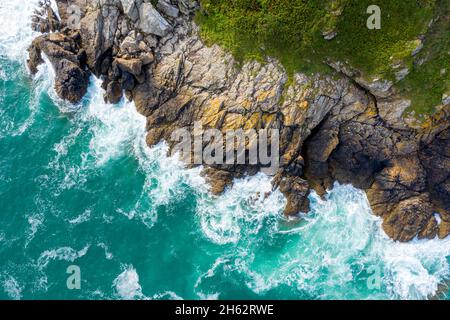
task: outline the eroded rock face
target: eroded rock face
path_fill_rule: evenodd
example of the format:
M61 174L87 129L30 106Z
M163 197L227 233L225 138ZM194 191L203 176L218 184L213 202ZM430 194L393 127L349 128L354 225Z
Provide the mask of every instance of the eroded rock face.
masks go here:
M151 3L143 3L140 8L140 22L139 27L143 32L149 34L153 34L162 37L166 36L171 30L171 26L161 15L153 6Z
M129 18L132 22L136 22L139 18L140 17L139 12L141 4L142 6L143 0L121 0L122 5L124 12Z
M60 22L57 16L51 7L50 1L46 0L47 1L43 1L41 7L35 10L35 13L32 18L32 29L37 32L43 33L54 32L58 31L60 28Z
M179 14L179 9L174 6L167 1L165 0L159 0L157 4L157 9L165 15L166 15L172 18L177 18Z
M89 79L89 73L85 69L85 64L86 56L84 51L80 49L80 36L78 32L70 32L65 35L59 33L55 33L39 37L33 41L33 43L29 50L30 53L28 63L29 69L33 74L37 72L37 68L39 64L43 63L42 52L49 59L55 71L55 90L59 97L72 103L77 103L83 98L87 91Z
M81 34L66 29L37 39L30 50L30 70L40 63L40 51L45 52L55 66L62 85L59 94L74 101L78 99L83 91L73 85L84 74L91 72L104 80L105 100L113 103L118 102L124 94L135 102L137 110L147 118L147 143L151 146L165 139L172 147L171 135L177 129L186 128L194 132L194 123L202 123L203 129L214 128L223 132L240 129L260 131L278 128L280 135L280 167L273 180L274 188L280 188L288 200L284 214L294 216L309 209L308 195L312 189L323 195L336 181L351 184L366 191L375 214L383 218L383 227L388 235L397 241L408 241L417 236L421 238L446 237L450 232L450 106L446 106L423 128L411 128L402 121L401 114L409 102L397 99L391 89L391 84L378 81L367 83L357 75L341 66L334 66L342 73L334 77L328 76L296 74L289 84L285 70L277 61L269 60L263 65L257 62L249 62L238 68L232 56L217 46L207 47L198 36L198 31L191 17L198 4L193 0L160 0L155 7L147 0L106 0L82 6ZM234 178L259 173L261 165L207 165L203 173L216 195L232 184ZM81 0L65 0L59 6L78 4ZM60 25L67 25L64 16Z
M87 56L87 63L91 71L98 77L106 73L112 61L112 51L117 42L116 36L120 22L119 20L122 16L119 9L121 4L120 0L102 0L97 3L93 2L86 10L84 17L80 20L80 32L82 39L83 48L85 48Z

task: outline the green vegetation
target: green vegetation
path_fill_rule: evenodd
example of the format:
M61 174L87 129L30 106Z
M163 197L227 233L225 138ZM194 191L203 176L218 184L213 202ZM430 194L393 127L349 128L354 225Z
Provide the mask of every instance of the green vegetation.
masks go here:
M330 68L323 62L327 60L347 62L354 68L360 70L367 79L380 78L395 80L395 73L407 66L411 73L403 80L397 83L397 88L413 101L412 109L417 115L432 113L434 107L440 103L443 93L449 91L450 70L442 71L450 66L450 2L445 0L252 0L201 0L202 7L197 16L197 21L201 27L201 35L208 43L217 43L231 51L238 61L253 59L264 61L266 56L278 58L290 75L297 71L308 72L329 72ZM371 4L377 4L381 9L381 30L370 30L365 26L369 15L366 11ZM424 47L415 58L411 53L418 47L420 35L425 37ZM323 33L337 31L337 36L331 40L324 40ZM430 28L430 20L440 17Z
M450 16L449 12L450 2L446 1L446 14L441 16L439 20L432 26L426 36L426 40L424 48L416 57L416 61L424 61L422 65L415 66L411 60L409 63L411 73L402 81L398 83L398 88L403 91L404 95L409 97L413 103L408 111L414 111L418 118L423 119L425 115L432 113L434 111L434 107L440 104L444 93L450 94Z

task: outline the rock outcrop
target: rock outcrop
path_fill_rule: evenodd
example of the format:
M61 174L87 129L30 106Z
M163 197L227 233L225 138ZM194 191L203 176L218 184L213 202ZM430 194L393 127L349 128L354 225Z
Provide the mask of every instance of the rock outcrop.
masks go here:
M79 101L86 90L87 78L91 72L103 80L106 100L116 104L124 95L135 102L137 110L147 117L148 144L153 145L163 140L173 144L170 136L176 129L187 128L194 132L194 123L201 123L204 129L213 128L223 132L240 129L258 131L277 129L280 134L280 168L273 178L274 188L279 188L287 197L286 216L308 211L308 196L312 189L322 194L337 181L351 184L366 191L374 213L384 219L383 228L389 236L398 241L409 241L415 237L424 238L445 237L450 234L450 105L445 106L421 128L410 128L400 117L408 102L396 98L392 93L392 84L378 80L368 82L360 78L357 73L339 64L328 62L339 72L334 76L296 74L290 82L283 67L276 61L270 59L263 65L255 61L245 63L240 69L232 56L217 46L208 47L202 41L192 17L199 4L193 0L160 0L156 3L145 0L105 0L99 1L65 0L58 3L61 30L38 37L30 49L30 70L35 71L38 64L42 62L41 52L46 54L55 68L57 79L57 91L60 96L72 102ZM203 172L211 184L213 193L219 194L232 184L235 177L255 174L264 168L259 165L224 164L207 166ZM80 6L80 30L71 30L64 11L72 5Z
M89 77L89 73L85 68L86 55L84 50L81 49L80 44L81 38L79 32L75 32L57 33L53 33L36 38L29 50L29 56L28 65L30 70L33 74L37 72L37 66L43 62L42 53L49 59L55 71L55 90L59 97L72 103L76 103L80 101L87 92Z

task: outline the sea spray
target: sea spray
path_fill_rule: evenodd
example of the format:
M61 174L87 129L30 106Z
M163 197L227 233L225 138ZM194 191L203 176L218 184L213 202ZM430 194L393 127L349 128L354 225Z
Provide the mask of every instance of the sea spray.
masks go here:
M295 288L302 295L325 299L369 299L373 298L390 299L426 299L435 293L440 283L449 277L450 239L425 241L415 241L405 244L393 242L382 231L380 219L372 215L366 196L363 192L350 186L336 184L323 201L316 193L310 196L312 210L299 224L295 232L287 232L279 219L270 219L266 216L267 223L265 232L252 236L254 225L251 221L241 226L238 219L229 219L220 226L232 231L239 230L239 238L233 238L237 243L235 255L228 253L214 262L210 270L199 278L197 286L206 278L212 279L218 272L229 277L243 275L248 287L260 296L284 286ZM380 288L370 288L368 283L373 267L380 270ZM223 240L217 241L216 233L217 225L212 223L204 232L209 238L213 234L216 242L228 242ZM278 248L270 246L272 241ZM256 214L253 222L259 220ZM233 215L233 207L229 213ZM215 213L210 213L214 218Z
M53 190L49 198L42 202L51 207L49 202L67 199L64 195L90 192L92 179L122 159L133 159L143 180L133 188L141 189L132 203L115 205L115 212L108 212L109 219L98 221L98 207L93 203L82 206L72 214L60 209L58 214L64 217L65 228L71 228L72 238L77 235L77 228L84 225L120 223L114 215L123 215L144 225L151 232L160 231L160 225L176 229L179 238L188 239L200 232L203 237L200 241L210 253L194 258L203 260L200 264L211 267L202 267L191 285L192 291L189 295L178 287L164 286L153 291L146 281L147 277L154 278L164 269L160 261L149 261L153 269L142 269L137 277L137 267L117 273L103 274L113 285L111 294L103 283L101 292L94 288L85 295L128 299L149 297L166 298L183 296L196 297L226 298L229 284L241 283L258 297L337 298L426 298L436 292L438 283L448 278L448 241L437 240L404 244L394 243L383 234L379 219L372 215L364 193L349 186L335 185L324 201L314 193L311 197L312 209L300 222L291 222L284 219L281 214L285 200L279 191L272 192L270 178L262 174L238 180L222 196L212 197L199 174L200 168L187 170L177 159L167 157L168 145L162 144L149 149L145 143L145 119L136 112L132 103L123 102L118 105L105 105L98 80L93 80L85 105L66 119L68 130L50 147L52 158L47 167L49 171L39 179L43 191ZM74 246L42 250L36 263L45 275L36 278L35 291L42 286L39 281L52 283L52 275L48 268L57 261L76 263L81 259L94 259L95 250L85 251L86 242ZM188 201L187 190L195 197L195 212L191 212L193 223L180 226L164 223L169 218L160 214L173 204ZM139 262L127 254L130 247L140 248L144 243L127 243L127 250L120 252L110 239L101 239L115 259L108 259L102 251L104 264L120 264L132 262L139 267ZM382 277L380 289L370 291L367 286L368 270L373 264L380 268ZM45 234L52 217L48 215L41 225L32 224L30 243L35 243L34 238ZM107 230L98 225L96 237L102 237ZM183 241L170 246L180 246L178 250L197 250L193 248L182 248ZM136 172L130 172L124 179L131 179ZM159 292L172 292L172 296L164 296ZM82 248L80 252L65 248ZM49 288L48 284L42 287L45 293ZM171 241L154 234L158 239ZM18 280L21 275L10 275ZM84 222L78 224L80 216ZM116 194L109 194L115 200Z
M27 56L26 50L37 33L32 30L31 25L31 17L34 10L38 7L39 0L23 0L19 1L15 0L2 0L0 6L0 56L6 57L10 59L20 61L24 66Z
M131 266L125 266L124 268L125 270L114 280L113 285L120 299L131 300L143 298L142 289L139 283L139 277L135 269Z
M262 174L238 180L219 197L211 196L198 168L188 169L174 157L167 157L168 146L163 143L149 149L145 142L145 118L137 113L133 103L123 101L114 106L104 103L100 80L92 79L88 94L80 105L73 107L56 98L53 88L54 75L48 61L31 82L25 74L26 49L35 35L30 28L30 16L37 1L4 0L0 5L0 86L2 96L0 100L0 201L2 208L0 219L0 240L3 248L0 254L0 298L16 299L25 298L180 299L219 298L362 299L425 299L436 293L439 284L449 279L450 240L415 241L405 244L395 243L383 233L380 220L372 215L365 193L350 186L336 184L323 200L316 194L311 195L311 211L298 221L289 221L281 215L286 201L278 190L273 192L269 177ZM80 265L83 290L76 292L65 290L67 264ZM367 280L375 275L372 270L379 270L380 287L369 288Z
M237 243L241 238L251 234L256 236L264 225L265 220L277 221L280 216L286 201L279 190L272 192L273 187L269 176L262 174L237 180L232 188L229 188L221 197L214 198L207 194L200 194L199 205L198 203L197 212L203 232L208 239L218 244L224 244Z

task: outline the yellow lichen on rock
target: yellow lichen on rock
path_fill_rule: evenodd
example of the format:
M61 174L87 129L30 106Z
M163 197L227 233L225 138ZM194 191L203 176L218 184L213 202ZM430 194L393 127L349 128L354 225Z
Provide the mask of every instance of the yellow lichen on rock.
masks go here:
M261 118L261 114L259 113L253 113L246 121L244 128L244 130L248 130L253 129L258 130L260 126Z
M230 113L225 116L224 122L222 128L222 130L226 131L229 130L235 130L242 129L244 126L246 121L244 117L242 115L233 113Z
M209 108L204 108L204 112L201 118L201 121L202 125L210 127L215 128L220 124L221 119L222 119L225 112L222 108L223 106L224 98L216 98L211 100L209 104Z

